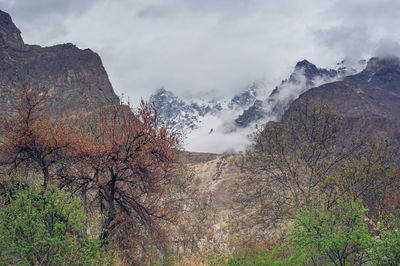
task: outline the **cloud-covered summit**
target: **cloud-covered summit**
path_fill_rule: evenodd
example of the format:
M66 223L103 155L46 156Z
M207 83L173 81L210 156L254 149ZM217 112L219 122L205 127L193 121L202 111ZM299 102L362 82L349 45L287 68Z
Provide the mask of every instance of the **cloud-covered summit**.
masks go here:
M115 89L119 93L129 96L133 103L139 102L141 97L147 99L157 88L164 87L180 96L210 94L217 98L235 95L252 80L262 80L267 84L275 84L290 73L292 65L304 57L323 68L333 64L338 60L349 56L356 59L379 55L398 55L400 28L396 27L400 16L400 2L396 0L340 0L328 1L306 0L299 1L229 0L95 0L0 0L0 9L10 13L17 27L21 29L25 43L38 43L45 46L61 43L73 42L81 48L89 47L100 54Z

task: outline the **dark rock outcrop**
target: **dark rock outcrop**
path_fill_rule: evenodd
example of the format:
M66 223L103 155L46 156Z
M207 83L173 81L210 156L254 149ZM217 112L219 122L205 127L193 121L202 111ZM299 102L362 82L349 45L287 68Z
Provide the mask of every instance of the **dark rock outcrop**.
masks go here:
M203 117L209 110L210 106L199 105L195 103L188 103L184 101L176 96L171 92L162 88L157 90L155 94L151 95L149 100L155 107L160 117L164 122L168 128L175 130L177 129L182 130L185 128L194 129L198 127L200 117Z
M350 129L352 133L361 133L366 134L375 139L382 139L388 137L396 140L400 142L400 59L396 58L387 58L385 59L373 58L369 60L366 68L360 73L347 77L342 81L325 84L311 89L304 93L296 100L292 104L285 113L283 119L290 113L294 105L299 104L303 104L306 100L315 105L325 103L337 114L345 120L346 126Z
M149 101L153 103L160 117L170 129L177 129L189 132L202 126L203 120L206 115L220 115L222 110L240 111L252 106L257 99L258 95L258 91L263 84L258 82L254 82L243 91L236 95L232 99L214 100L207 100L195 98L180 98L164 88L158 89L155 93L151 95Z
M266 114L263 108L263 102L260 100L256 100L253 105L244 111L235 121L236 125L240 127L246 127L253 121L257 121L263 118Z
M0 10L0 116L7 115L12 111L11 107L17 96L23 81L29 86L40 90L49 89L49 93L52 97L49 106L49 111L53 114L84 112L89 112L103 106L113 104L119 101L112 87L101 61L100 56L89 49L82 50L71 44L64 44L44 48L37 45L28 45L24 43L19 30L13 23L11 17L6 13Z
M235 109L239 107L242 108L247 108L253 105L257 99L258 95L258 90L260 86L263 86L261 84L254 82L254 83L250 85L247 89L240 93L234 96L231 100L228 106L231 109Z
M328 69L320 68L306 60L302 60L297 63L289 78L282 81L280 85L277 86L263 103L256 102L246 110L235 120L236 125L240 127L246 127L267 117L269 119L267 120L279 118L288 104L294 100L302 93L319 84L341 79L347 75L356 73L356 70L345 66L344 61L338 64L340 66L336 69Z

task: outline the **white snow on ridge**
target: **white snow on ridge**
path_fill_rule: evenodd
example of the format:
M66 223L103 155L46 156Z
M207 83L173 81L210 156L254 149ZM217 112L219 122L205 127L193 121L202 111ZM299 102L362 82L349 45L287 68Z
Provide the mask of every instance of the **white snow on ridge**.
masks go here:
M255 131L255 124L278 119L287 104L293 101L310 88L342 79L346 76L360 72L365 66L365 61L343 61L328 69L320 69L307 61L303 60L297 64L290 77L274 88L269 88L262 82L254 82L239 94L231 98L216 100L207 97L191 98L179 98L172 93L162 89L152 96L160 115L164 117L168 127L179 132L185 136L183 147L189 151L222 153L226 152L235 153L245 150L250 143L248 136ZM248 112L242 117L243 126L236 122L244 112Z

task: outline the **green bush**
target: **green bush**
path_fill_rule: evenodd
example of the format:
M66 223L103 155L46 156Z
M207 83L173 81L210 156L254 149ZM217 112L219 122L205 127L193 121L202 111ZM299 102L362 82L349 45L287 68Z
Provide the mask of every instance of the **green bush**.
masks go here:
M43 192L39 186L14 184L13 191L7 194L4 204L0 210L0 264L47 265L89 265L98 263L100 258L101 244L98 237L90 234L90 229L87 218L82 210L82 202L68 193L59 189L55 186L50 186Z
M375 238L373 252L373 257L378 265L400 265L400 222L399 218L393 215L389 215L386 217L382 218L378 225L378 233Z
M306 207L300 211L293 224L293 231L291 235L293 244L300 248L306 248L310 256L313 260L313 264L325 265L329 262L339 265L344 265L350 262L350 265L362 263L369 260L368 253L372 246L372 237L365 222L366 218L366 210L361 203L352 201L346 202L338 200L337 204L329 207L324 200L312 206Z
M286 266L289 265L309 265L312 263L309 257L306 252L300 248L293 249L288 245L284 244L283 246L276 246L271 250L260 250L255 252L241 253L237 253L231 256L228 260L227 264L231 266L254 265Z

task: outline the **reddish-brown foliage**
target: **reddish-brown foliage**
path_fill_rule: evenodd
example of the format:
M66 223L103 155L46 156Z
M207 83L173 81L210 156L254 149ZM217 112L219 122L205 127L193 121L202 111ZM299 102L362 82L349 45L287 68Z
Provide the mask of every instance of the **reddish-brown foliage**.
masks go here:
M15 115L2 119L1 124L0 157L1 164L6 170L9 175L24 168L31 172L38 172L42 174L44 188L46 188L50 176L56 173L62 165L60 161L64 159L72 137L65 119L60 118L56 119L52 119L46 115L46 104L48 100L48 90L41 91L37 89L29 88L24 82L21 87L20 94L14 106ZM50 173L52 169L54 173Z
M57 117L49 117L46 108L49 98L46 90L31 89L23 83L20 95L14 106L15 115L1 120L0 158L2 167L10 174L23 170L30 174L43 178L43 186L45 190L50 177L57 177L59 185L80 190L86 199L93 199L100 211L105 217L102 227L105 243L117 244L119 248L132 250L139 245L155 245L167 235L161 222L175 218L171 201L164 193L171 181L175 164L175 150L178 143L177 138L164 127L159 127L157 113L152 105L143 102L137 112L133 112L129 106L121 105L106 108L93 119L94 113L76 118L74 121Z
M158 127L158 119L157 114L151 105L143 102L136 114L128 106L120 105L112 111L104 111L99 114L98 123L95 132L81 134L80 141L75 142L76 157L81 164L81 183L87 190L95 192L95 197L100 204L101 211L106 217L103 238L107 239L111 236L115 236L119 243L129 246L128 242L137 240L137 236L145 232L150 235L163 233L157 227L157 220L170 219L173 215L163 199L164 190L171 180L177 139L174 135L170 134L165 127Z

